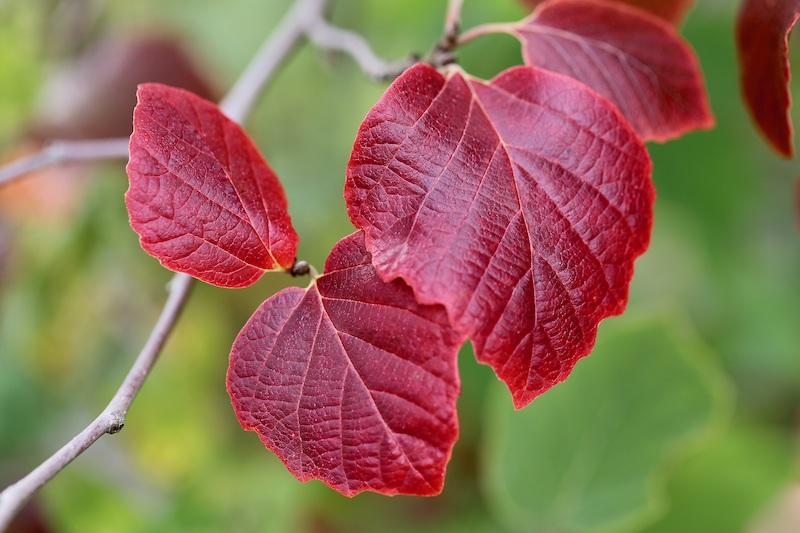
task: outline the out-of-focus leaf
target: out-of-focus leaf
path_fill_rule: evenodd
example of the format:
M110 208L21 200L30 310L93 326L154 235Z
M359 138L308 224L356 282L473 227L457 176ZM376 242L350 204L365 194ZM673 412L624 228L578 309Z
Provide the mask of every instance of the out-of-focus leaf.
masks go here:
M793 127L790 114L791 94L789 83L790 71L788 46L790 32L800 18L800 0L744 0L738 16L736 33L741 73L741 85L745 102L755 123L775 150L784 157L791 158L793 154Z
M36 135L45 138L83 138L128 136L132 130L132 114L136 99L136 86L145 82L157 82L186 89L204 98L214 99L215 93L203 72L198 69L179 42L172 36L156 34L123 38L112 36L98 42L74 62L62 65L46 82L42 90L36 123L33 129Z
M511 530L574 532L631 526L652 517L660 509L660 475L668 460L710 429L721 416L728 391L718 373L696 341L676 330L668 319L652 318L644 320L618 319L602 328L594 355L579 365L571 379L538 400L532 408L514 414L501 394L490 406L484 462L485 490L493 511Z
M791 450L786 437L777 432L752 427L739 420L731 429L720 434L697 454L678 467L668 487L670 505L668 513L645 531L649 533L669 533L686 531L725 532L745 531L759 511L787 484L791 474Z

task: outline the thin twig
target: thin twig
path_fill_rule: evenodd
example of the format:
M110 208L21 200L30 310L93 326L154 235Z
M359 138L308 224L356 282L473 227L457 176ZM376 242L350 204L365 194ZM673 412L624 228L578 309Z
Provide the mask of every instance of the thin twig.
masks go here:
M427 62L437 68L456 62L456 58L453 52L457 46L461 23L461 14L463 6L463 0L448 0L442 36L426 59Z
M355 60L361 70L368 76L377 81L386 81L394 79L419 59L413 55L405 59L393 61L388 61L381 58L375 53L367 41L360 34L332 25L324 19L320 17L309 27L306 33L310 41L318 47L325 50L339 51L347 54Z
M27 174L48 166L73 162L94 161L105 159L124 159L128 157L128 138L110 138L106 139L80 140L76 141L54 141L37 152L12 162L0 169L0 187L7 185Z
M75 437L29 474L0 493L0 530L5 530L26 501L47 482L106 433L112 434L118 432L124 424L127 412L169 337L190 293L195 278L179 273L174 276L170 284L169 295L161 314L146 343L115 396L99 416ZM232 120L240 122L246 117L260 94L283 62L287 59L303 35L310 22L321 16L327 0L298 0L280 23L275 32L270 36L220 105Z
M461 23L461 14L463 7L464 0L449 0L446 13L443 32L443 39L452 43L451 46L455 45L457 37L460 31Z
M142 386L150 370L157 359L183 308L193 283L193 278L184 274L177 274L170 283L169 296L159 318L148 339L120 387L111 401L98 417L60 449L26 476L0 493L0 530L7 528L18 511L35 492L106 433L112 434L122 430L128 409Z

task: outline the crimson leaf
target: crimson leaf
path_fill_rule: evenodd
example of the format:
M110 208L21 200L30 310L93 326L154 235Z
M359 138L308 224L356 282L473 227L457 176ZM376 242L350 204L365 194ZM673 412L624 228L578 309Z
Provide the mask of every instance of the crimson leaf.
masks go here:
M737 35L742 88L747 106L756 123L776 151L787 157L791 157L793 153L790 110L791 98L789 86L790 70L788 55L788 41L790 32L800 18L800 0L745 0L738 16Z
M523 45L523 57L526 64L558 72L578 79L615 103L641 136L646 140L665 141L695 129L713 127L714 121L709 106L698 62L691 49L670 24L639 9L602 0L552 0L542 4L529 17L518 23L507 26L507 31L519 38Z
M568 375L576 361L592 349L599 320L624 310L634 259L646 249L649 240L654 193L650 179L651 164L643 144L614 107L581 84L569 78L530 67L511 68L490 82L473 79L454 69L444 76L427 65L416 65L399 77L367 116L358 133L348 167L345 193L350 219L364 231L374 266L383 279L404 278L422 303L443 303L458 330L472 337L479 361L490 364L510 388L516 407L521 407Z
M159 84L150 83L139 86L134 114L134 129L130 142L130 159L126 169L131 182L125 199L132 227L139 234L141 246L168 268L189 274L211 284L227 287L242 287L254 283L265 271L279 268L290 269L294 262L298 239L291 223L282 186L253 143L241 127L226 117L217 106L187 91Z
M337 243L327 260L326 272L307 289L287 288L266 300L246 324L232 347L227 383L234 408L243 429L256 431L265 445L276 453L294 475L303 481L316 478L349 497L367 489L387 494L435 495L442 490L446 465L458 433L455 405L459 387L455 357L462 340L452 329L442 307L418 305L411 290L400 280L387 283L378 279L364 244L363 233L358 232Z
M607 0L628 4L647 11L664 19L674 24L679 24L685 17L686 13L693 4L693 0ZM542 3L542 0L521 0L524 5L533 8Z

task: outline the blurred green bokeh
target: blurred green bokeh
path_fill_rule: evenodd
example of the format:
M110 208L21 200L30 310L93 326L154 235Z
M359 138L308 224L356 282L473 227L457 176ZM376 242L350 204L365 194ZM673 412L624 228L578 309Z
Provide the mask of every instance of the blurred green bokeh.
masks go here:
M663 420L701 420L705 437L647 464L649 489L630 484L638 520L598 521L606 531L723 532L748 530L798 479L796 442L800 407L800 233L792 197L800 164L778 160L754 130L740 100L733 37L734 1L700 0L682 30L700 55L718 127L663 145L651 145L658 196L652 248L638 263L627 317L601 325L597 357L578 364L576 383L591 371L615 384L604 391L612 403L636 400L637 416L646 418L649 408ZM461 356L460 439L453 454L443 495L427 499L365 495L347 500L317 483L299 484L253 434L240 431L224 387L228 350L236 333L259 303L292 280L267 275L258 285L238 292L199 285L177 329L129 415L124 432L102 440L44 488L32 509L52 530L84 533L112 531L324 531L573 531L572 523L548 522L548 485L561 481L558 459L551 465L536 453L576 445L547 409L567 409L581 397L580 390L557 390L516 416L489 369L475 363L467 346ZM127 185L121 163L75 171L54 171L33 182L39 191L14 187L0 191L0 482L11 481L29 470L90 420L107 403L144 340L162 304L169 273L139 249L121 200ZM246 125L285 185L293 220L301 238L299 256L320 267L333 243L351 231L342 197L344 170L357 127L384 87L365 78L347 57L333 57L305 46L277 77ZM76 3L100 7L92 27L79 30L85 42L107 34L175 33L216 88L228 87L290 4L288 0L231 0L225 1L143 0ZM58 29L61 1L0 2L0 158L13 158L36 110L39 89L68 50ZM644 363L620 379L612 350L624 345L628 357L671 358L684 348L657 335L633 345L614 336L615 322L656 314L690 331L701 350L689 349L679 357L697 357L727 393L712 409L699 391L689 405L659 389L650 397L638 394L649 367ZM427 50L440 34L444 0L349 0L337 2L334 21L363 33L381 55L394 59ZM467 70L485 78L521 60L517 44L509 37L489 37L465 47L460 59ZM532 520L519 523L498 500L497 469L515 467L492 443L505 438L498 417L509 416L531 442L515 442L513 459L520 462L514 505ZM517 19L524 13L515 0L466 0L464 25ZM624 419L630 445L659 451L683 430L649 431L646 424ZM680 400L687 386L676 373L664 372ZM619 469L639 469L633 455L617 454ZM590 486L602 487L620 477L602 473Z

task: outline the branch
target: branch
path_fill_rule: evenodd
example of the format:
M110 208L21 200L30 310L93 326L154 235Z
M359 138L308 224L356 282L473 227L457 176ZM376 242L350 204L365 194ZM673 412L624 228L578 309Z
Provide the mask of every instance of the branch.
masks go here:
M307 27L322 17L327 0L297 0L273 33L264 43L237 82L219 104L222 109L233 121L242 122L250 112L266 84L296 47L304 35Z
M461 26L461 14L463 6L463 0L448 0L447 8L443 30L442 37L427 57L427 62L438 68L455 62L456 58L453 52L459 43L458 39Z
M170 283L169 296L159 318L148 339L122 384L111 401L98 417L60 449L26 476L0 493L0 530L7 528L16 514L30 497L47 482L106 433L112 434L122 430L128 409L142 386L180 315L193 284L193 278L184 274L177 274Z
M448 0L447 12L445 18L443 34L443 41L450 43L450 46L455 46L461 25L461 14L464 1L462 0Z
M124 159L128 157L128 138L111 138L109 139L97 139L81 141L55 141L35 153L12 162L0 169L0 187L4 186L27 174L48 166L73 162L92 161L107 159Z
M368 76L377 81L386 81L394 79L419 59L413 55L405 59L393 61L387 61L379 57L372 49L368 42L360 35L352 31L334 26L321 17L313 22L307 30L306 34L310 41L318 47L324 50L340 51L349 55L355 60L361 70Z
M0 530L7 529L13 518L29 498L47 482L106 433L111 434L121 431L128 410L161 352L177 321L189 295L195 278L179 273L174 276L169 287L169 295L161 314L146 343L119 389L109 404L95 420L65 445L30 473L0 493ZM261 93L282 63L287 59L305 33L307 27L320 17L328 0L298 0L280 23L277 29L266 41L220 105L232 120L240 122L246 117Z

